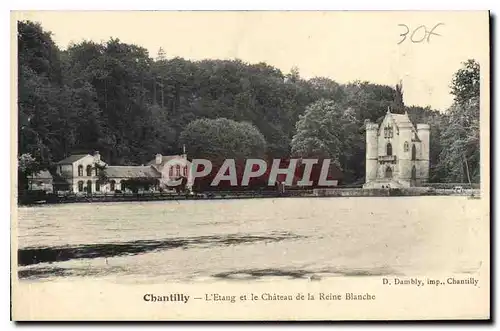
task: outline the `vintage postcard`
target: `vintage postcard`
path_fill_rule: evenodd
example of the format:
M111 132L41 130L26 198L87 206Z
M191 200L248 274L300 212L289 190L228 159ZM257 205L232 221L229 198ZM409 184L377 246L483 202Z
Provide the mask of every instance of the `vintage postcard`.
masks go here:
M325 11L115 11L12 11L12 170L12 200L11 243L12 320L21 321L73 320L180 321L316 321L490 319L490 102L489 13L485 11Z

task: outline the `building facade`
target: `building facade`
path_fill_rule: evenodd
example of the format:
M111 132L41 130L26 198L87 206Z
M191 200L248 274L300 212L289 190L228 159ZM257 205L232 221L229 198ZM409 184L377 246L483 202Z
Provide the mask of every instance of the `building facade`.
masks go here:
M160 181L160 187L167 190L170 180L178 180L182 178L187 178L189 171L191 171L189 163L187 158L187 154L185 152L181 155L172 155L164 156L160 154L156 154L155 159L154 159L147 163L147 165L152 167L161 174ZM192 186L192 182L186 182L186 189L191 190Z
M392 114L389 108L381 124L366 122L366 177L364 188L399 188L415 186L419 186L428 181L429 175L429 156L430 126L427 124L417 124L415 129L407 114Z
M100 178L100 173L107 164L101 160L99 152L95 152L93 155L87 154L74 154L60 161L56 165L56 174L57 178L54 178L55 191L85 192L89 193L102 191L101 190L99 178Z

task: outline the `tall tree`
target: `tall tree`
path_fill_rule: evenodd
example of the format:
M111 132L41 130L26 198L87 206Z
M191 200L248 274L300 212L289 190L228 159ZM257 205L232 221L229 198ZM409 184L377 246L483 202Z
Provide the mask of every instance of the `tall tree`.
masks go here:
M479 64L473 60L464 61L462 68L457 71L453 77L451 87L451 92L455 97L455 103L447 110L447 121L446 126L442 133L441 140L442 144L447 147L442 149L440 156L440 166L447 173L446 181L455 181L466 182L470 180L474 182L479 182L480 178L480 109L479 96L480 90L479 85L480 71Z
M394 99L391 112L396 113L404 113L405 109L405 107L403 99L403 85L401 80L395 87L394 95Z
M207 158L216 161L222 161L226 158L242 159L263 157L266 149L266 142L263 136L256 127L248 123L235 121L223 118L216 119L199 119L192 122L183 130L180 136L181 143L185 145L192 158Z
M312 104L306 108L305 114L301 116L297 124L297 131L292 140L292 154L299 157L330 158L338 166L345 169L352 140L348 138L357 122L352 109L345 110L342 105L330 100L322 99Z
M467 104L471 99L475 98L479 98L480 88L480 67L478 62L473 59L470 59L462 63L462 67L454 74L450 88L451 88L451 93L454 97L455 102L459 104Z

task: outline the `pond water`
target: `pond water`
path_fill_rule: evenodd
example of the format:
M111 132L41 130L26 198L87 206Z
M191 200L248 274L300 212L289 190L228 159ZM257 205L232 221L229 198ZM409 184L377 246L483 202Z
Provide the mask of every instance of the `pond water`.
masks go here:
M487 239L484 232L486 211L479 200L469 200L464 197L355 197L351 198L288 198L199 201L179 201L67 204L18 208L18 277L25 281L42 280L51 281L63 278L95 278L139 282L190 281L246 279L293 278L382 275L412 275L433 272L467 273L476 271L481 264L476 247L478 241Z

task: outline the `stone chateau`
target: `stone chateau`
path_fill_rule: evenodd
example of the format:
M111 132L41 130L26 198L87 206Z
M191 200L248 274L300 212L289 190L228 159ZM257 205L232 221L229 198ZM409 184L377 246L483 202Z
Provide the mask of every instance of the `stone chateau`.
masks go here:
M366 180L363 188L402 188L415 186L419 186L428 181L429 175L429 158L430 126L427 124L417 124L415 129L407 114L392 114L389 108L380 126L377 123L366 122Z

